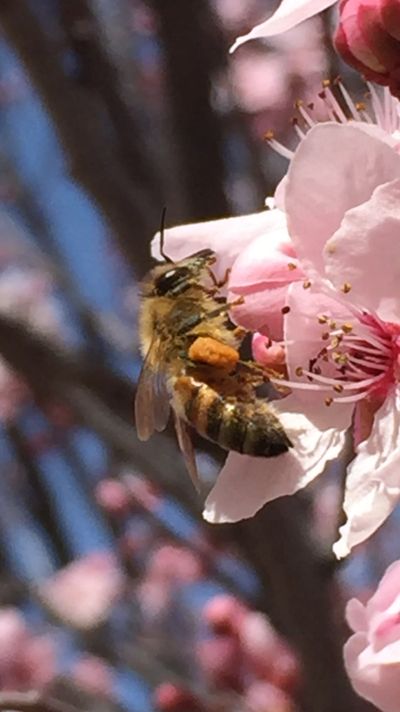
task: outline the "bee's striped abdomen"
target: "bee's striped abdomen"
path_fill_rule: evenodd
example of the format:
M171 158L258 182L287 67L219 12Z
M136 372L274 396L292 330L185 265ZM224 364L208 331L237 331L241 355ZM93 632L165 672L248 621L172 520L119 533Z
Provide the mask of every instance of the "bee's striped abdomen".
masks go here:
M174 386L174 396L173 401L174 407L184 419L196 429L200 434L224 448L248 455L270 457L275 456L287 451L291 447L291 443L279 421L268 404L256 399L249 403L243 403L233 398L227 399L205 383L199 382L188 376L177 377Z

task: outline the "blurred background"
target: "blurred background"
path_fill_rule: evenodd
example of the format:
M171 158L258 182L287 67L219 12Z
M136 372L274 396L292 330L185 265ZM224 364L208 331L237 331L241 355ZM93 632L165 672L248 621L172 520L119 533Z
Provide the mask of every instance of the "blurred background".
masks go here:
M0 710L135 712L355 712L369 708L351 692L341 663L341 646L347 635L342 608L350 596L366 597L394 555L400 520L396 514L350 561L338 565L329 553L340 521L341 463L302 495L273 502L251 521L229 526L210 527L201 520L201 502L190 484L171 429L144 444L136 440L131 405L140 366L136 326L139 281L151 265L149 245L166 205L168 225L260 210L284 173L288 163L262 140L269 129L287 146L295 147L301 127L300 99L322 119L328 114L321 93L323 79L344 72L329 44L331 17L326 13L267 43L251 42L230 57L227 50L234 39L265 17L275 4L265 0L1 0L0 11ZM211 486L221 462L221 453L197 441L202 480ZM345 75L347 88L363 99L364 88Z

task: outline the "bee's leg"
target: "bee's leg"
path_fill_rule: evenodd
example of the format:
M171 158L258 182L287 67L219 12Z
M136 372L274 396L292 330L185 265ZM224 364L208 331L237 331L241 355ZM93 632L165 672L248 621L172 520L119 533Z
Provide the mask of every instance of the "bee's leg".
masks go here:
M222 279L223 280L217 280L216 276L215 275L210 268L208 268L208 272L211 279L214 285L217 289L218 290L225 285L228 281L231 270L231 268L227 268Z
M237 306L244 303L245 300L243 296L241 296L232 302L227 302L216 309L212 311L207 313L207 319L213 318L222 314L229 311L232 307Z

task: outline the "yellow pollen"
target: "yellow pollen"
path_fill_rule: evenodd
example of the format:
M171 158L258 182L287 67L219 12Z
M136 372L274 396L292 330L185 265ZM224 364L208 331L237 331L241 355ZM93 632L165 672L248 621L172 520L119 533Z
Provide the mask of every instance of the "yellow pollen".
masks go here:
M352 287L351 288L351 284L347 282L346 282L342 285L341 290L345 294L346 294L350 292Z
M309 289L311 286L311 281L307 280L303 283L303 288L305 289Z
M333 402L333 398L329 397L326 397L325 400L325 405L329 407L332 403Z
M347 355L343 354L339 352L335 352L333 355L333 359L335 362L336 363L341 365L345 365L348 363L348 359Z
M339 337L334 337L331 342L331 344L332 348L336 349L339 346L341 339L337 338Z
M283 315L289 313L290 311L290 307L286 305L287 306L284 306L281 310L281 312Z
M353 326L350 324L346 323L341 326L342 330L345 334L349 334L353 330Z
M335 321L331 320L329 323L329 325L330 329L335 330L337 327L337 325Z
M263 137L266 141L274 139L274 134L273 130L269 130L267 131L266 131Z
M331 83L330 79L324 79L322 82L322 87L325 88L329 87L331 84Z
M304 102L302 101L304 100L298 99L294 102L294 107L297 109L303 106Z
M355 105L356 110L360 112L363 111L365 111L366 107L365 103L363 102L357 102Z
M334 390L338 393L341 393L343 390L343 386L339 384L337 384L334 386Z
M301 377L303 374L303 368L301 366L297 366L299 367L296 367L295 372L296 376Z
M297 269L297 265L294 263L288 263L288 265L287 265L289 270L292 271L296 269Z

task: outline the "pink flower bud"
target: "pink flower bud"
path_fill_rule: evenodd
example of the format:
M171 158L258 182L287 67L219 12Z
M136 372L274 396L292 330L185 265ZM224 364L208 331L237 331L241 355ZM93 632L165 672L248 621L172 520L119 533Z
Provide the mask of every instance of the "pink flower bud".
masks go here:
M394 96L400 96L400 4L399 0L340 0L340 18L335 40L336 47L339 53L345 61L363 74L367 79L388 87Z
M224 636L221 635L214 638L201 641L197 649L199 662L208 683L214 687L233 689L239 692L241 691L241 682L242 658L240 644L236 639L228 635Z
M165 682L156 689L154 695L154 705L159 712L186 712L189 710L192 712L202 712L204 708L201 702L190 692L169 682Z
M294 705L291 699L284 692L273 685L266 682L255 682L248 688L245 699L246 707L254 712L294 712Z
M125 485L117 480L111 478L107 478L99 482L96 488L95 493L96 499L99 505L111 515L120 515L128 512L130 499L129 494Z
M247 614L247 610L240 601L233 596L222 594L214 597L207 603L203 610L203 616L204 618L215 634L236 634L241 626L242 621Z

